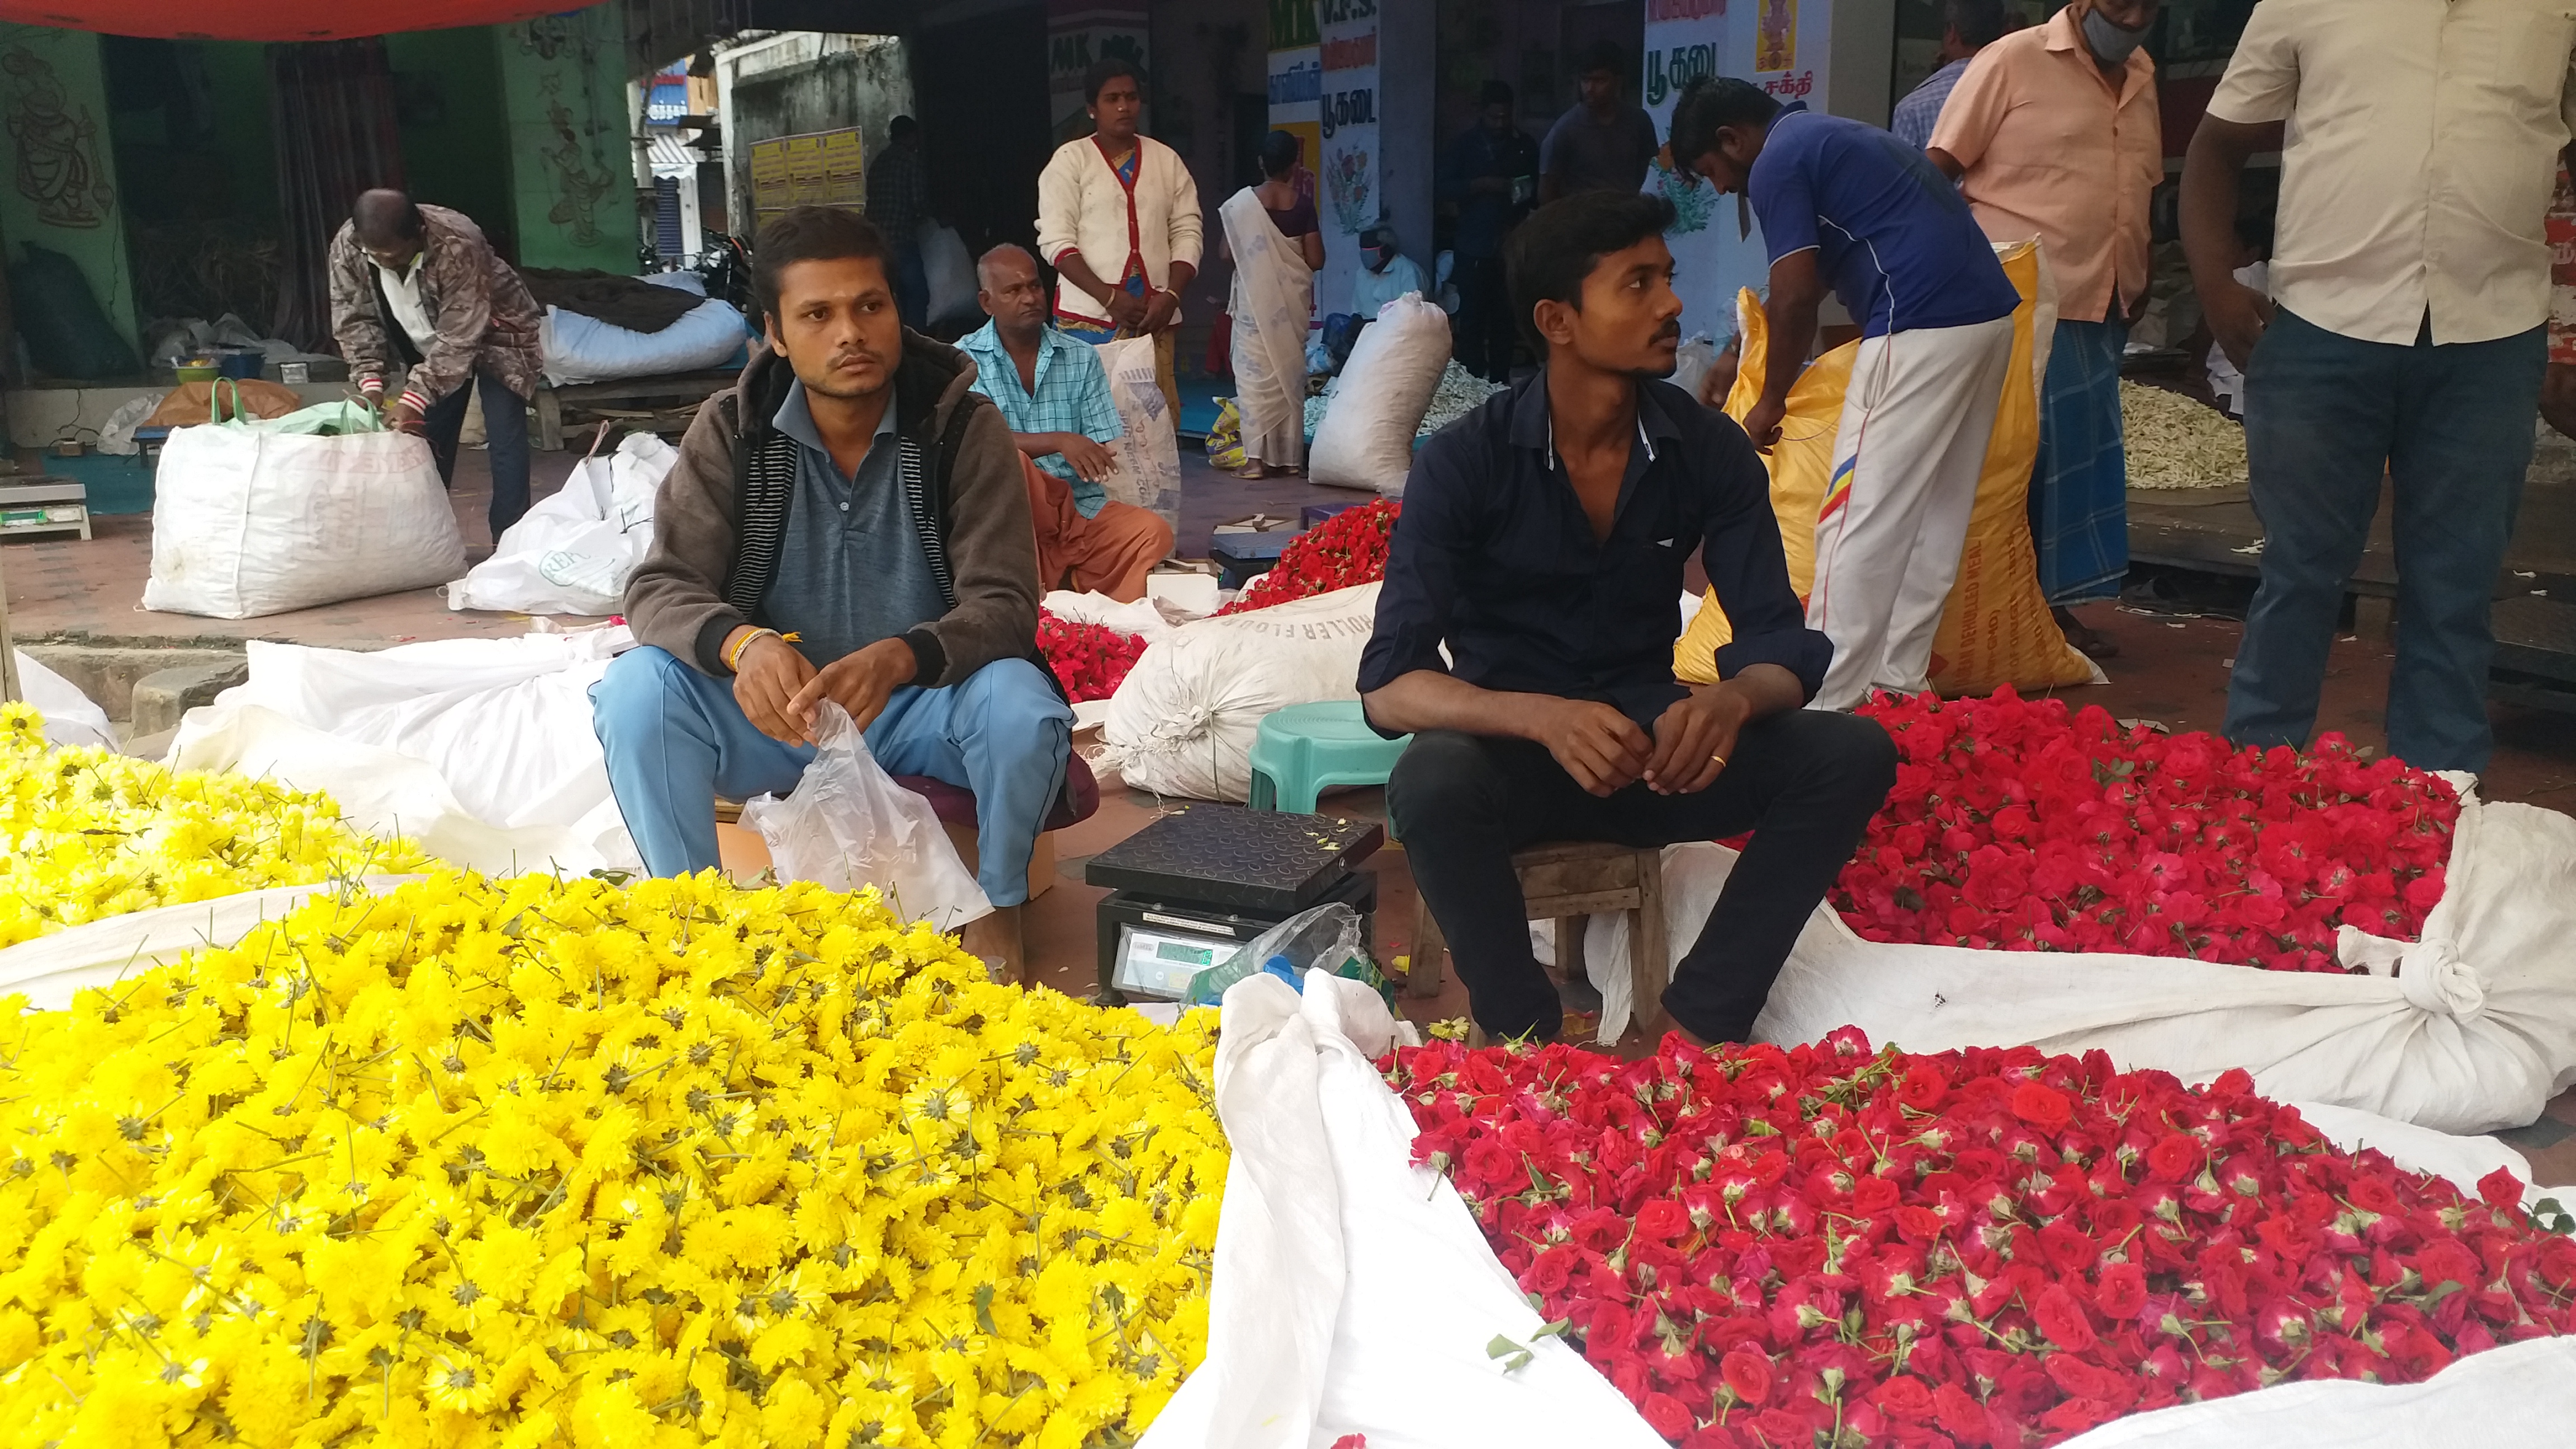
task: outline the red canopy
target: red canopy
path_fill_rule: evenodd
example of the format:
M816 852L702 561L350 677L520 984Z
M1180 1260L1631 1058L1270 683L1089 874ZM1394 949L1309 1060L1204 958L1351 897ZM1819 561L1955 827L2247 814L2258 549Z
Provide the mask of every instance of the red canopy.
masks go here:
M414 0L392 7L354 4L346 0L0 0L0 20L126 36L251 41L303 41L360 38L400 30L425 30L507 23L579 7L557 0Z

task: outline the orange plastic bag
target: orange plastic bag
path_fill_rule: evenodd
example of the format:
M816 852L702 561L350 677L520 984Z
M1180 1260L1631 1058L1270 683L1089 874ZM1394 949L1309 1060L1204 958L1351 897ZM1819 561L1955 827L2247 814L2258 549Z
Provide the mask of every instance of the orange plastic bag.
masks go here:
M2024 300L2016 313L2013 351L1957 577L1934 645L1930 674L1943 695L1981 695L2007 684L2026 691L2090 683L2097 677L2091 663L2064 640L2039 589L2026 501L2037 454L2041 379L2057 316L2054 286L2034 242L1998 248L1999 259ZM1793 586L1803 600L1814 583L1814 529L1832 471L1838 430L1858 342L1838 347L1812 363L1790 390L1780 441L1768 456L1773 504ZM1715 652L1733 636L1713 590L1675 647L1675 674L1688 683L1715 683ZM1749 289L1740 296L1743 360L1725 411L1740 420L1763 393L1768 328L1757 298Z

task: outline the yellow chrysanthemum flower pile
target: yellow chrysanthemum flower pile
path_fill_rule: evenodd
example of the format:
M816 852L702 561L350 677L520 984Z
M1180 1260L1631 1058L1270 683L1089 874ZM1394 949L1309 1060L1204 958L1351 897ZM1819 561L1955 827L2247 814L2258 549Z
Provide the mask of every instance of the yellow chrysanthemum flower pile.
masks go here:
M423 869L427 860L407 843L375 841L347 827L331 798L229 773L173 772L157 764L93 748L47 750L41 715L22 703L0 703L0 948L74 925L143 910L273 886L311 884L369 873L402 874Z
M1047 992L997 986L946 937L896 920L877 899L800 885L745 893L709 876L635 883L439 874L383 896L325 893L282 921L47 1014L0 1010L0 1420L13 1442L65 1446L786 1445L1077 1448L1131 1443L1204 1353L1210 1264L1227 1155L1211 1102L1214 1013L1193 1013L1172 1029Z

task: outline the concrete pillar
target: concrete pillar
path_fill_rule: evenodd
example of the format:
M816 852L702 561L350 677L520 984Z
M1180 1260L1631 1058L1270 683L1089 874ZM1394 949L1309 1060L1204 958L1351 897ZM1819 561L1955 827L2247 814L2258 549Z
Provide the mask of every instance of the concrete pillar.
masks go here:
M1420 265L1426 278L1436 278L1433 227L1435 173L1440 139L1435 133L1437 32L1435 0L1381 0L1379 18L1379 134L1381 217L1397 226L1404 254Z

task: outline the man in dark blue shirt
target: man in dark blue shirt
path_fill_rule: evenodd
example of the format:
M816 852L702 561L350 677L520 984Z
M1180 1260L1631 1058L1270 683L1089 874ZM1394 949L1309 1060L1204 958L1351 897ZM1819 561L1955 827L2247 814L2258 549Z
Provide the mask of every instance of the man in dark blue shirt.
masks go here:
M1502 257L1504 243L1512 228L1526 215L1535 192L1539 161L1537 145L1513 122L1514 93L1506 83L1490 80L1481 93L1479 123L1452 143L1438 177L1441 197L1458 205L1452 245L1459 302L1454 355L1468 371L1494 382L1508 382L1517 332L1512 319Z
M1850 709L1876 688L1911 694L1927 689L1933 640L1955 579L2011 356L2019 296L1966 204L1924 156L1878 128L1781 104L1741 79L1694 80L1676 104L1672 132L1673 163L1751 200L1772 260L1763 394L1742 421L1753 441L1767 448L1777 438L1790 391L1808 362L1827 285L1865 326L1840 422L1832 479L1817 518L1815 576L1805 620L1834 641L1834 662L1814 702L1822 708Z
M1476 1021L1493 1036L1553 1038L1564 1015L1560 999L1531 953L1512 852L1540 841L1609 841L1643 847L1757 832L1662 1000L1676 1022L1698 1041L1745 1040L1804 922L1841 869L1894 779L1895 749L1874 721L1801 708L1825 675L1831 645L1801 623L1760 460L1738 427L1660 379L1674 368L1681 311L1663 233L1673 217L1661 197L1598 190L1540 208L1512 239L1512 305L1547 360L1542 371L1434 436L1415 460L1358 683L1373 726L1415 736L1389 780L1389 808L1421 892L1449 942ZM1687 688L1672 673L1684 564L1696 548L1735 631L1715 660L1722 683Z

